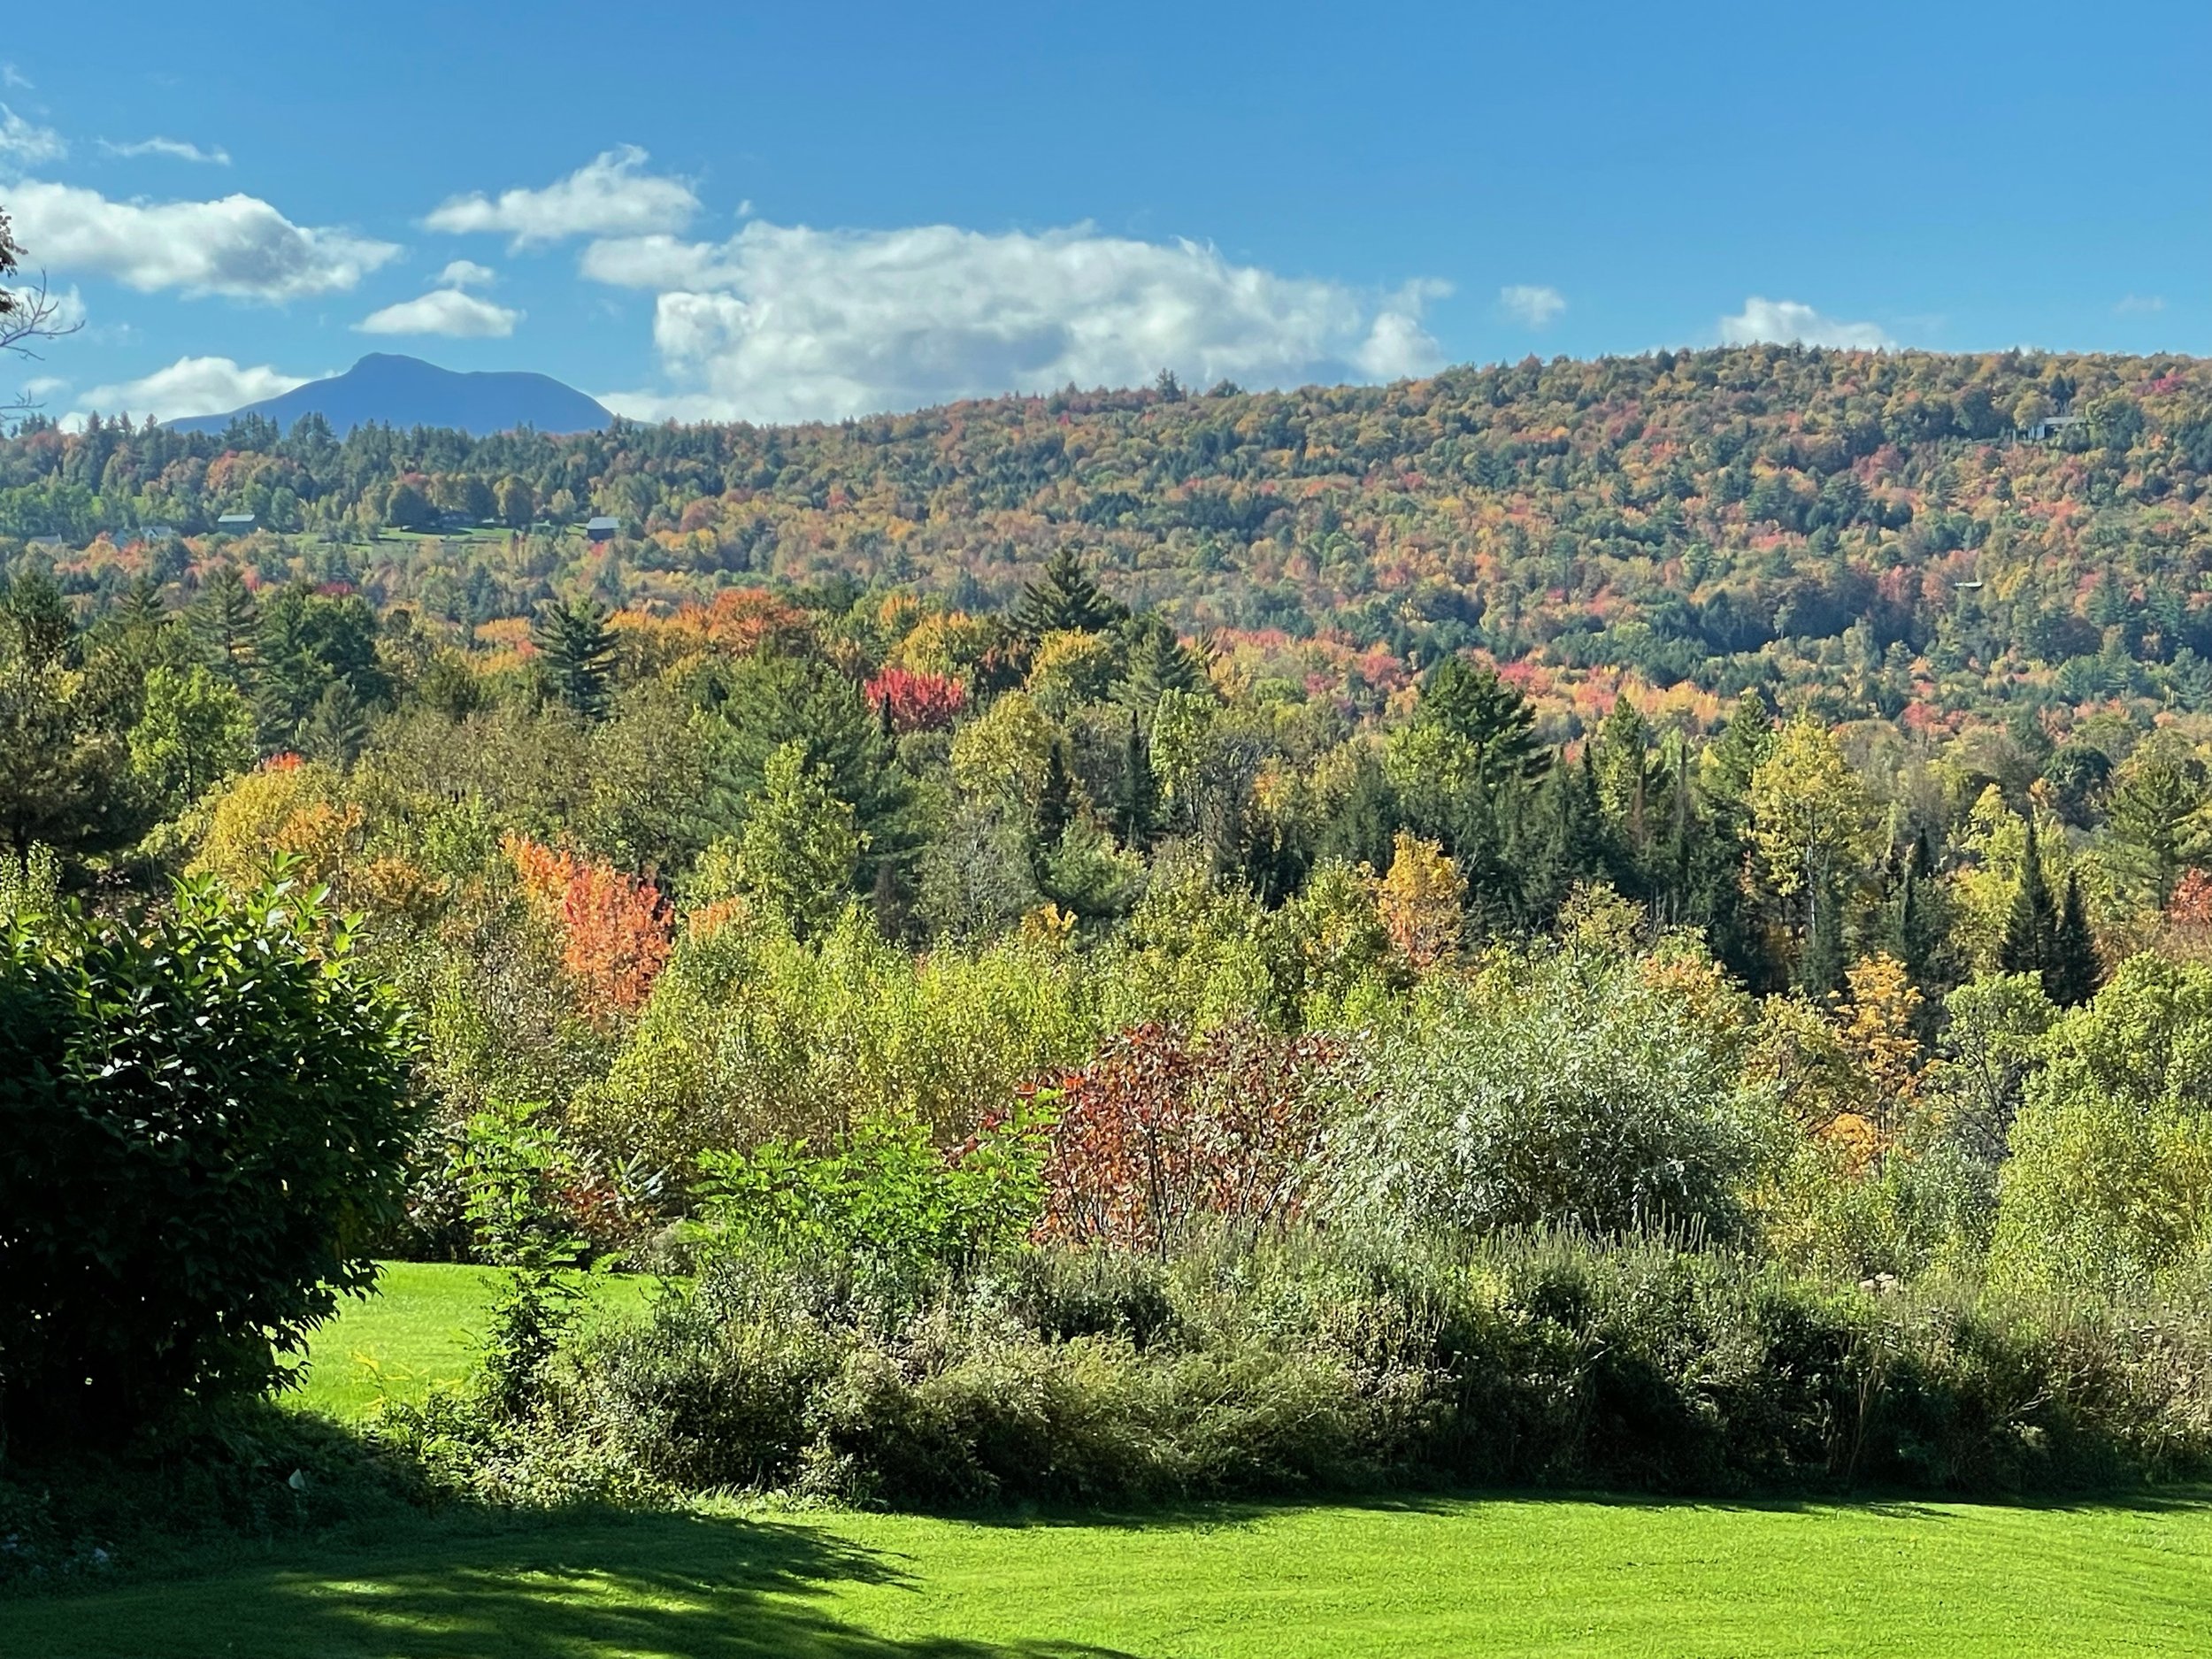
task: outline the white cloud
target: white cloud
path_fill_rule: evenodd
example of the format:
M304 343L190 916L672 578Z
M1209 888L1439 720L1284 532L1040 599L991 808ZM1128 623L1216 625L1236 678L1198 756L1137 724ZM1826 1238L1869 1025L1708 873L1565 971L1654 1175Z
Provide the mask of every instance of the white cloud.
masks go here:
M217 295L272 302L351 289L366 274L399 253L398 247L339 230L296 226L267 203L239 193L214 201L118 202L81 187L27 180L12 187L7 201L19 240L36 263L58 271L104 274L142 292L176 288L189 295Z
M1772 301L1755 296L1748 298L1741 313L1723 318L1719 324L1720 339L1724 344L1790 343L1853 349L1896 349L1898 343L1878 323L1846 321L1827 317L1811 307L1794 301Z
M162 419L224 412L279 395L305 382L306 377L288 375L266 365L243 366L225 357L187 357L138 380L93 388L74 400L78 413L151 415Z
M443 288L376 311L355 326L361 333L401 335L438 335L457 338L507 337L524 313L492 303L454 288Z
M642 419L824 419L1008 392L1148 382L1163 366L1202 388L1225 378L1252 386L1409 376L1438 367L1442 353L1421 324L1425 304L1449 290L1440 282L1419 280L1379 300L1344 285L1231 264L1213 249L1187 242L1155 243L1102 235L1087 225L1041 233L984 234L941 225L887 231L826 232L753 220L723 244L687 244L662 234L595 242L583 256L584 274L604 282L657 289L654 338L674 390L615 394L610 405Z
M688 183L642 171L649 153L634 145L626 145L602 154L574 173L541 189L511 188L491 199L480 193L450 198L433 211L423 221L428 229L457 234L489 232L509 234L516 250L576 235L626 236L678 230L687 225L701 205Z
M99 147L108 154L122 157L158 157L199 164L229 166L232 159L227 150L219 147L205 149L187 141L157 136L123 144L103 138Z
M67 152L66 142L53 129L32 123L4 104L0 103L0 160L13 165L34 165L64 157Z
M491 268L468 259L457 259L449 263L442 271L435 280L435 286L446 288L461 288L487 285L495 280L496 273Z
M0 63L0 85L13 89L31 89L35 84L12 63Z
M2121 315L2144 315L2162 312L2166 307L2165 298L2158 296L2139 296L2130 293L2114 306L2115 312Z
M1502 288L1499 292L1499 304L1508 316L1529 327L1540 329L1548 325L1567 309L1567 300L1555 288L1540 285L1516 284Z

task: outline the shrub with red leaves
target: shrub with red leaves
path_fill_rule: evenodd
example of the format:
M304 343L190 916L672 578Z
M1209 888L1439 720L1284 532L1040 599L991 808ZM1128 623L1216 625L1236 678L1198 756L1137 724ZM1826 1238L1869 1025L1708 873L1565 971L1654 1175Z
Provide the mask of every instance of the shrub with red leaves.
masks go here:
M1318 1037L1290 1038L1245 1024L1224 1028L1196 1042L1173 1027L1148 1023L1119 1033L1084 1069L1035 1096L1055 1112L1045 1171L1044 1239L1164 1252L1203 1217L1263 1226L1293 1219L1302 1207L1322 1125L1321 1084L1340 1056L1336 1044Z

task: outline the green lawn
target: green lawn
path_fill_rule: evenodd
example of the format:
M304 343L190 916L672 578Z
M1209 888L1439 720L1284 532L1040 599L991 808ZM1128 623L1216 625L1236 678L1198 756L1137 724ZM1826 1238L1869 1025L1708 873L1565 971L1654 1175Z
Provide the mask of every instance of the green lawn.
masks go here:
M1518 1500L1248 1510L1223 1509L1108 1521L983 1523L898 1517L715 1512L538 1521L501 1532L446 1528L380 1548L229 1565L210 1575L36 1601L0 1601L0 1655L322 1655L732 1658L778 1655L889 1659L1110 1655L1333 1659L1340 1655L2180 1655L2212 1653L2212 1507L2025 1509L1949 1505L1745 1507Z
M379 1294L364 1300L342 1299L339 1317L314 1334L304 1387L285 1396L288 1402L341 1417L357 1417L372 1409L380 1396L419 1400L434 1383L458 1381L472 1369L486 1325L485 1316L501 1276L495 1270L462 1264L390 1263L382 1264ZM582 1277L591 1310L628 1311L643 1306L656 1281L645 1277L588 1275Z
M2212 1654L2212 1499L2043 1507L1916 1503L1731 1505L1521 1497L1306 1506L1209 1506L1133 1516L970 1519L785 1511L723 1502L673 1514L419 1517L200 1558L197 1570L144 1575L58 1597L0 1600L0 1655L220 1655L356 1659L1018 1659L1110 1654L1155 1659L1335 1659L1339 1655L2102 1655ZM306 1404L344 1416L465 1371L494 1276L469 1268L394 1266L382 1297L353 1306L319 1343ZM651 1281L594 1281L595 1306L635 1306Z

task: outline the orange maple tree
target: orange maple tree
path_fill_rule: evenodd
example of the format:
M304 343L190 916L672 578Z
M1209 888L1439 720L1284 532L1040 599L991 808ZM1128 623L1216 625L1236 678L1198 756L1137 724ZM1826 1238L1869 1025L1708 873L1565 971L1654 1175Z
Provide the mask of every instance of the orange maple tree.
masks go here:
M603 862L587 859L515 834L503 843L532 908L560 933L563 965L575 981L588 1013L597 1018L608 1010L631 1012L641 1006L671 950L672 918L666 902L651 884L630 877Z

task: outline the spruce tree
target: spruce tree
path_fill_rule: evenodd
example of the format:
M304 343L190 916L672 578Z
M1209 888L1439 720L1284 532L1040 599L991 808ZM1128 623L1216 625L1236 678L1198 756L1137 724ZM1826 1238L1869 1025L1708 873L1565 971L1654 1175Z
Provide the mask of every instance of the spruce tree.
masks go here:
M1015 627L1033 643L1049 633L1068 631L1097 633L1113 626L1127 616L1126 609L1106 596L1085 569L1080 557L1071 549L1064 547L1050 558L1039 580L1025 586L1014 611Z
M1194 690L1205 682L1202 669L1194 653L1185 647L1172 628L1156 613L1148 612L1133 620L1128 631L1127 667L1123 684L1123 699L1140 717L1148 719L1164 692Z
M552 695L588 719L597 720L607 713L614 647L604 609L588 598L573 605L559 601L549 601L541 607L532 633Z
M1453 656L1434 666L1424 679L1415 721L1440 726L1468 743L1478 757L1479 773L1486 781L1527 780L1540 777L1551 765L1553 756L1533 736L1534 712L1520 692L1502 680L1493 669Z
M1037 805L1037 818L1041 846L1056 849L1075 813L1075 788L1063 756L1061 742L1054 741L1048 747L1044 772L1040 787Z
M2062 1007L2078 1006L2093 997L2101 983L2104 972L2089 921L2078 874L2070 872L2053 944L2051 958L2043 973L2044 988L2054 1002Z
M1151 768L1148 747L1137 715L1131 713L1124 742L1116 808L1117 829L1125 847L1141 848L1148 843L1156 820L1156 788Z
M2059 917L2041 866L2033 810L2029 812L2022 872L2000 947L1999 961L2003 972L2047 974L2052 964Z

